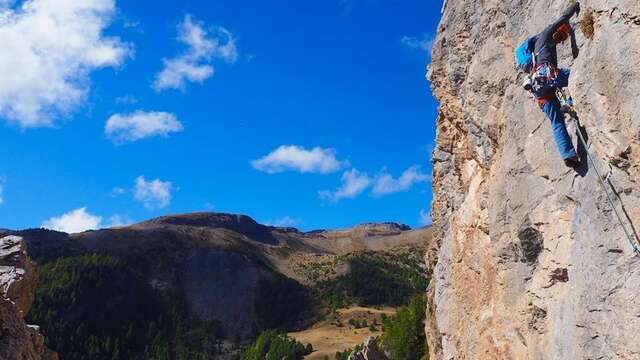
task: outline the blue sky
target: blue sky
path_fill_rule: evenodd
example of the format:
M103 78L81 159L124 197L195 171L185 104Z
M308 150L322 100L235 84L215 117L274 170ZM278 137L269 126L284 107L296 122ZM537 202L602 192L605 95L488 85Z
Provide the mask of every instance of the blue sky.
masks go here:
M310 229L345 227L364 222L395 221L417 226L424 222L431 201L430 154L434 142L437 107L424 76L430 45L439 20L441 1L342 0L273 2L237 0L170 2L94 0L79 2L68 0L0 1L0 41L6 49L0 59L0 227L21 228L44 226L70 231L130 223L165 214L207 210L248 214L260 222Z

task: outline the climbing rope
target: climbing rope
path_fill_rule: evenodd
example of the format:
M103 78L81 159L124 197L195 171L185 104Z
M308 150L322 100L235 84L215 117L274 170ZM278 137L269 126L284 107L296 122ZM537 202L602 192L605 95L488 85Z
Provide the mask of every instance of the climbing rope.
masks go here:
M562 104L567 105L567 112L573 120L578 134L578 137L581 142L587 156L598 178L598 182L604 191L609 202L631 246L636 254L640 255L640 249L635 238L627 228L607 188L604 183L604 179L598 170L595 162L588 150L586 141L583 136L582 132L580 129L580 124L575 110L571 101L567 97L564 91L558 88L557 92Z

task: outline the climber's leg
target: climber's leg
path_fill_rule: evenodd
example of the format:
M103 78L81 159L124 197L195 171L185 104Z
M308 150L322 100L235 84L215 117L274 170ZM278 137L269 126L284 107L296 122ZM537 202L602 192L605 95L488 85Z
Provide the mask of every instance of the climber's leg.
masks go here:
M563 159L567 159L577 157L571 138L566 128L564 120L564 115L561 111L560 101L555 97L547 101L541 106L543 111L545 112L551 123L553 135L555 141L558 148L559 152Z

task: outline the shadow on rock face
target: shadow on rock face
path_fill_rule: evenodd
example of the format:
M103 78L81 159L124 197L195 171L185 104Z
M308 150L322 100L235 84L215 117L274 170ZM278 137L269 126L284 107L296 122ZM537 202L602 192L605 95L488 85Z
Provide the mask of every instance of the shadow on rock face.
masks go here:
M582 126L578 119L577 123L578 125L576 128L576 136L578 140L577 152L580 159L580 165L574 169L581 177L585 177L588 172L589 168L589 163L588 159L587 150L583 144L580 137L581 134L584 139L588 144L589 139L588 135L584 126Z
M585 144L588 144L589 138L586 128L582 126L576 114L577 125L576 130L576 135L578 138L577 152L581 160L579 165L575 170L582 178L588 173L589 167L589 162L588 153L581 139L584 139ZM634 240L638 243L640 243L640 238L632 220L628 213L620 196L616 190L610 179L607 178L606 182L611 191L619 201L620 206L633 233ZM599 179L597 181L603 181L605 180Z
M518 234L518 238L520 241L521 256L521 260L530 264L537 262L538 257L543 247L543 237L541 233L536 229L532 227L524 227Z

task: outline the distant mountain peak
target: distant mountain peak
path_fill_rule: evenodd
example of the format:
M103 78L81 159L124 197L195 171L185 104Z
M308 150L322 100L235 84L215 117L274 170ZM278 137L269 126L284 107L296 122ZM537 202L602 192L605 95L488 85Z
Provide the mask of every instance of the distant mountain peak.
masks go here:
M379 223L362 223L351 228L335 230L317 230L307 233L312 235L323 234L333 236L350 236L361 237L380 236L397 235L413 229L410 226L403 224L392 222L381 222Z
M250 229L264 231L275 228L281 231L288 232L298 232L298 228L288 227L281 227L264 225L259 223L249 216L240 214L223 213L213 212L193 212L195 213L175 214L162 216L155 218L136 224L136 226L165 225L176 225L200 227L215 228L224 228L241 232L245 232ZM413 229L409 225L393 222L371 222L359 224L351 228L337 230L329 229L320 229L307 232L308 234L337 231L362 231L372 233L380 233L384 234L393 233L399 233Z
M412 229L411 227L405 224L398 223L394 222L382 222L378 223L365 223L357 225L354 229L358 229L374 231L385 231L383 232L395 231L399 232L408 231Z
M241 225L239 224L258 226L260 225L255 220L248 216L239 214L221 213L213 212L193 212L195 213L175 214L162 216L148 220L138 225L156 224L183 225L201 227L226 227L232 224Z

